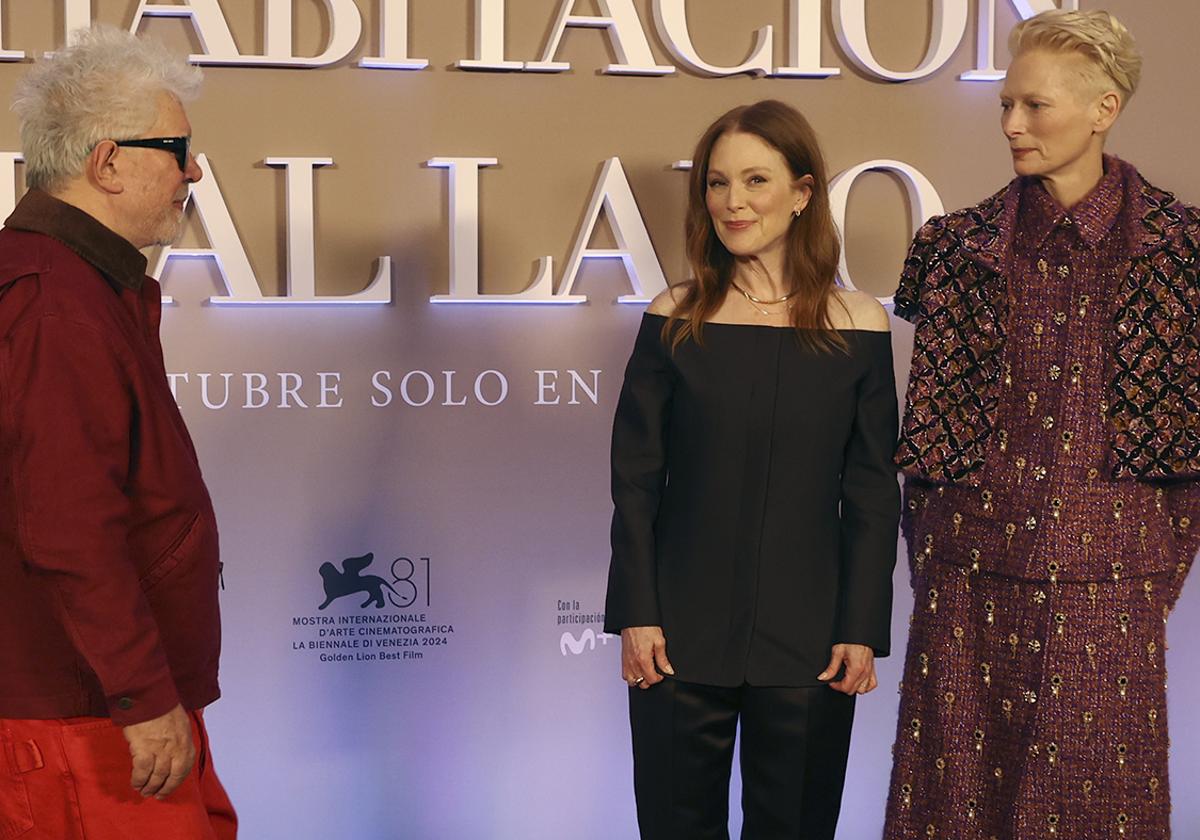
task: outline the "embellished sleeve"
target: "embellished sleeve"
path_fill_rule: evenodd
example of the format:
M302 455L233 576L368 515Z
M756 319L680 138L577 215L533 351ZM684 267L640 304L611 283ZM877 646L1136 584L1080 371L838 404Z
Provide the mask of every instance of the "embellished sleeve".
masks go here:
M897 436L898 418L890 333L869 334L869 369L858 388L856 412L844 456L841 493L841 543L839 605L835 642L869 645L879 657L889 655L892 597L892 572L896 561L900 500L900 492L892 456Z
M1170 581L1169 604L1172 609L1179 597L1200 546L1200 480L1176 482L1166 486L1167 499L1176 540L1176 564ZM1189 243L1193 258L1200 257L1200 209L1186 205L1183 210L1187 220L1185 241ZM1192 365L1188 372L1192 379L1189 390L1194 391L1194 382L1200 378L1200 373ZM1193 336L1194 342L1200 342L1200 336ZM1194 280L1191 288L1195 295Z
M1143 224L1157 226L1161 233L1145 254L1133 257L1116 291L1113 310L1114 332L1111 352L1114 366L1111 382L1112 404L1109 417L1113 425L1112 446L1115 457L1114 478L1172 482L1200 479L1200 320L1200 224L1196 209L1177 203L1166 207L1153 205Z
M926 222L916 233L909 249L903 268L898 287L894 295L894 311L896 315L915 324L922 316L922 288L928 268L932 260L934 243L937 239L943 217L936 217Z
M614 511L611 527L611 553L606 604L605 632L618 633L625 627L661 625L656 576L656 551L654 527L667 477L666 438L675 375L661 336L661 318L644 316L627 368L613 423L611 458L611 476Z

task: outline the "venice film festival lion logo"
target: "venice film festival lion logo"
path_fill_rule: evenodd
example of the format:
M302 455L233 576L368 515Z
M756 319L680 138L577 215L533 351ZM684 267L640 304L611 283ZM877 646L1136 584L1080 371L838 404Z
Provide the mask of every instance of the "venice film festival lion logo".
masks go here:
M379 575L363 573L374 560L374 552L368 552L364 555L343 559L340 570L331 562L323 562L318 569L322 581L325 599L317 609L324 610L338 599L361 593L367 597L359 606L361 610L370 607L382 609L390 602L393 606L403 609L413 606L418 596L418 587L415 578L416 566L409 558L400 557L393 561L390 569L392 577L390 581ZM428 590L428 558L419 558L426 563L425 585Z

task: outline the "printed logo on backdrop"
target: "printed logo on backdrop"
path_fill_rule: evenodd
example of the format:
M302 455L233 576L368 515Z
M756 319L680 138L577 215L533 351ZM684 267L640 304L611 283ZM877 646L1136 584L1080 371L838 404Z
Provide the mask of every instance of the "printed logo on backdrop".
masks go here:
M555 623L556 627L573 626L584 626L581 631L563 630L558 638L559 650L564 657L581 655L596 650L598 645L602 647L618 637L602 631L605 616L604 612L588 612L581 609L580 601L573 599L563 600L557 600Z
M447 650L456 631L453 624L435 617L432 611L433 560L423 556L414 560L404 556L395 557L388 566L373 567L375 556L372 551L335 562L327 560L319 564L313 577L313 614L292 616L292 649L295 654L333 663L393 663L418 662Z

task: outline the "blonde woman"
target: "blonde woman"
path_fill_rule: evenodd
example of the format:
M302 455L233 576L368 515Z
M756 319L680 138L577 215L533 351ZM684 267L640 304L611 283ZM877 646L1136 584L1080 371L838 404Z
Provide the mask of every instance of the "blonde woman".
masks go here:
M1200 298L1196 297L1199 212L1145 181L1131 164L1104 154L1106 137L1137 87L1142 63L1128 30L1107 12L1054 11L1016 26L1009 45L1014 58L1000 96L1001 123L1017 176L1002 192L971 208L933 219L917 233L896 296L896 314L915 323L914 356L897 460L906 474L904 529L909 544L915 606L906 662L885 837L975 839L1168 837L1169 809L1164 619L1175 602L1200 540L1200 433Z

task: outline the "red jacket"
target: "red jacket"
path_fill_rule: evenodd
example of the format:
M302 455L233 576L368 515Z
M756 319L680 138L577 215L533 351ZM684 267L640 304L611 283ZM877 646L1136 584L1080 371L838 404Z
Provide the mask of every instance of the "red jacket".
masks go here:
M29 191L0 231L0 640L0 718L50 718L98 714L124 726L157 717L180 703L193 710L219 697L218 539L214 515L191 441L166 380L158 331L161 313L159 284L144 275L146 260L132 245L85 213L42 192Z

